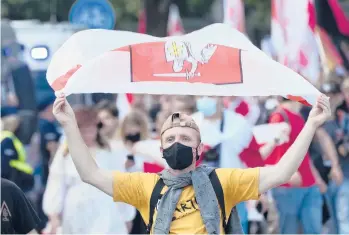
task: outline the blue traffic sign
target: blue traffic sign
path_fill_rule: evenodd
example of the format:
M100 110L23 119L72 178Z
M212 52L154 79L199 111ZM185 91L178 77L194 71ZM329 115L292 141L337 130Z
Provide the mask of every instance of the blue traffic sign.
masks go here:
M116 17L114 9L111 3L107 0L76 0L72 6L69 13L69 21L74 24L84 25L89 28L94 29L114 29L116 21Z

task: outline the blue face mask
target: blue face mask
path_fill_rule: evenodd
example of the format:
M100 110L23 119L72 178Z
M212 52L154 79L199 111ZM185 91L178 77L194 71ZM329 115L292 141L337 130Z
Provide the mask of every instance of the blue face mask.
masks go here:
M215 114L217 110L217 101L215 98L209 97L202 97L197 100L196 105L199 112L203 113L205 117L209 117Z

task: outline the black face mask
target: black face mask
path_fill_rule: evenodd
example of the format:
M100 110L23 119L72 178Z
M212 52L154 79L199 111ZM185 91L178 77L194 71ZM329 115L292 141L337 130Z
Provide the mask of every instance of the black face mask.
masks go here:
M97 124L97 128L100 129L104 128L103 127L103 123L102 122L98 122Z
M193 160L193 156L192 147L187 146L177 142L171 146L163 150L163 157L171 168L177 170L182 170L188 167L192 164Z
M139 141L140 141L141 137L141 134L139 133L135 133L137 134L130 134L125 136L125 139L133 143L135 143Z

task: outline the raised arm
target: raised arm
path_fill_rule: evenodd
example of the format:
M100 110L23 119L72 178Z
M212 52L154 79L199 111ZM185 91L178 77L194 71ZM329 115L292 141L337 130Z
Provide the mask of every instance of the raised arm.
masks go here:
M278 186L284 183L288 182L292 175L297 171L305 156L312 140L318 127L322 125L329 118L331 114L329 100L329 98L323 95L321 95L316 104L311 111L307 122L295 141L292 145L277 164L273 166L263 167L260 169L259 192L261 193L265 192L270 189Z
M56 100L54 104L53 111L56 118L60 123L63 127L70 154L82 181L92 185L106 193L111 196L113 195L112 178L112 172L105 170L99 168L91 155L88 148L84 142L79 131L73 110L66 99L62 93Z
M337 153L335 145L332 140L330 135L328 134L324 128L319 128L316 133L316 135L320 144L320 146L324 154L323 158L324 157L326 157L330 160L331 164L331 170L330 175L332 179L338 186L342 184L343 178L343 173L339 164L338 154Z

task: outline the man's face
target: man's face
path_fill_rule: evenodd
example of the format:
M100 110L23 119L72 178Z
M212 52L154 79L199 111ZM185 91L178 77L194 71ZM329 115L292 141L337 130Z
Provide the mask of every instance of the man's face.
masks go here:
M191 147L194 149L198 149L198 154L201 155L202 151L202 144L200 144L199 137L199 133L195 130L191 128L187 127L174 127L170 129L169 129L163 133L162 137L162 148L164 149L168 148L174 144L176 142L180 143L187 146Z

